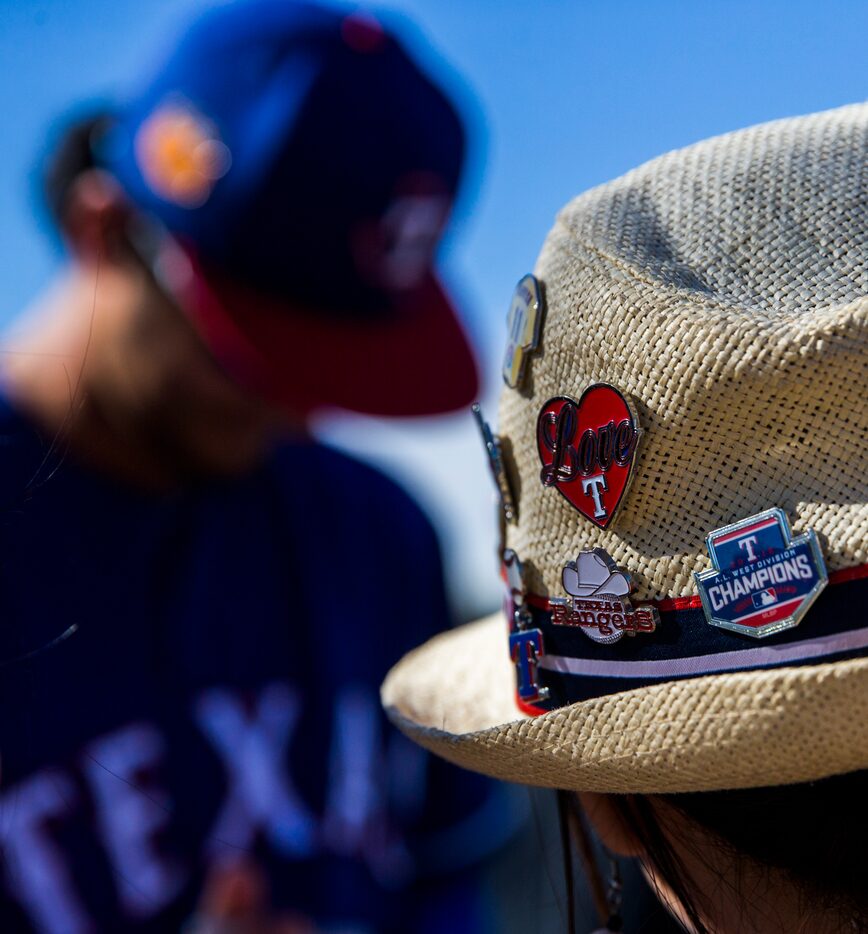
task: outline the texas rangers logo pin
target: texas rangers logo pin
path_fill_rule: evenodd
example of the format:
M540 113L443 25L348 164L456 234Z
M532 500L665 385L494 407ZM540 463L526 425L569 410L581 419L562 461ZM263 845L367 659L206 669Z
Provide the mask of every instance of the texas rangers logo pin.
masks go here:
M503 554L503 569L507 587L506 610L510 623L509 648L510 657L516 670L516 691L521 700L530 703L549 699L549 689L539 684L538 663L545 653L542 631L532 626L532 617L526 605L526 589L522 564L516 553L508 548Z
M705 541L715 569L694 574L708 624L759 638L769 636L797 625L829 580L818 541L812 530L793 538L786 514L781 509L773 508L710 533Z
M566 396L552 398L542 407L537 424L537 444L542 466L540 477L543 485L556 488L585 518L604 530L613 522L630 482L640 436L638 418L629 400L620 391L605 383L597 383L585 390L578 402Z
M528 357L537 349L540 339L544 308L540 284L533 275L526 275L519 281L514 292L507 319L508 341L502 369L503 380L511 389L521 386L526 370Z
M511 660L516 667L517 681L516 688L519 698L526 702L545 700L549 697L548 689L540 686L538 682L538 664L544 653L542 632L537 628L517 630L509 634L509 648Z
M588 637L601 644L610 644L618 641L624 634L650 633L655 631L660 621L658 610L651 606L633 607L629 597L632 588L629 575L618 568L608 553L600 548L580 552L575 560L567 563L562 572L563 587L572 599L551 598L552 624L581 627Z

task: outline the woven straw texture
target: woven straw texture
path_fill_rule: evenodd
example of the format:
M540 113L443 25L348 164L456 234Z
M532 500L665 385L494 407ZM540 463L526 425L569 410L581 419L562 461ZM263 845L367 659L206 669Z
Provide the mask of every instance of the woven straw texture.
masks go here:
M601 547L634 576L639 599L695 594L692 572L711 567L703 542L709 531L774 505L785 509L796 532L816 529L831 570L868 562L868 211L868 105L855 105L807 117L778 121L712 139L662 157L575 199L560 213L535 267L547 297L542 342L521 389L503 391L499 430L519 509L519 524L509 527L507 541L526 565L530 590L561 597L561 568L581 549ZM644 431L631 483L615 523L604 532L585 519L555 490L541 485L535 430L540 409L549 398L563 394L577 399L594 382L609 382L633 398Z
M458 765L499 778L525 784L588 791L661 793L777 785L811 780L868 767L868 659L762 672L712 676L668 683L575 704L535 718L517 718L514 699L515 678L506 650L506 621L499 615L442 635L404 658L391 672L382 688L382 700L391 718L411 739Z
M561 570L580 550L601 546L634 578L639 599L695 594L693 572L710 568L704 541L710 531L773 506L783 507L797 533L813 527L832 571L868 561L868 107L856 105L729 134L659 158L574 200L560 213L537 262L547 307L542 340L520 389L502 393L499 433L520 516L505 540L524 562L530 591L562 597ZM383 701L394 722L417 742L467 768L527 784L614 792L671 792L774 785L808 780L868 767L868 659L678 680L578 703L532 719L517 715L505 620L496 617L443 635L410 655L393 669L383 687ZM633 398L644 431L630 487L615 523L605 532L584 519L557 490L542 486L536 436L538 413L549 398L566 395L576 399L595 382L608 382Z

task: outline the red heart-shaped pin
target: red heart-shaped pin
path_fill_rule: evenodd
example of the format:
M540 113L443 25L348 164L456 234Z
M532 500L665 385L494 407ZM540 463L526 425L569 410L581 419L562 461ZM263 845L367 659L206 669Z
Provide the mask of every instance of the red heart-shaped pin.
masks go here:
M601 528L607 528L613 520L630 481L640 434L637 416L627 398L618 390L608 384L598 383L586 389L578 402L566 397L556 397L546 403L540 413L537 426L538 449L543 466L540 477L544 485L555 487L582 515Z

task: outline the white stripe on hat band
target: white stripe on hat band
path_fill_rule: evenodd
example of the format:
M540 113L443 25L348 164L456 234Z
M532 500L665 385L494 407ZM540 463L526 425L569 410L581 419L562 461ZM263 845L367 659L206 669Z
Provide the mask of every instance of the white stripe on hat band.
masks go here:
M543 654L538 663L542 668L567 674L619 678L665 678L686 675L694 675L777 664L819 657L868 647L868 627L794 643L718 653L708 655L649 661L609 661Z

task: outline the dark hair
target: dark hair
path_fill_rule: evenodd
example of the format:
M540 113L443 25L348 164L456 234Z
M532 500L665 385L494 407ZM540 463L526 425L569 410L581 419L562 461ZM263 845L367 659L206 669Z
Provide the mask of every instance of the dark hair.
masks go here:
M95 166L94 143L112 124L112 117L104 111L78 118L63 128L45 160L42 175L42 190L46 204L55 223L62 227L71 186L81 173Z
M868 886L866 882L865 838L868 789L868 772L862 771L809 783L768 788L651 796L614 794L611 798L623 822L638 839L646 855L645 860L673 890L698 934L709 934L701 919L695 884L672 844L673 829L662 830L660 801L676 809L680 814L711 833L732 861L734 872L728 880L737 896L740 879L738 867L746 858L761 867L782 872L810 904L827 913L845 929L868 931ZM679 836L678 842L689 849L690 841ZM744 895L746 912L750 910L749 895Z

